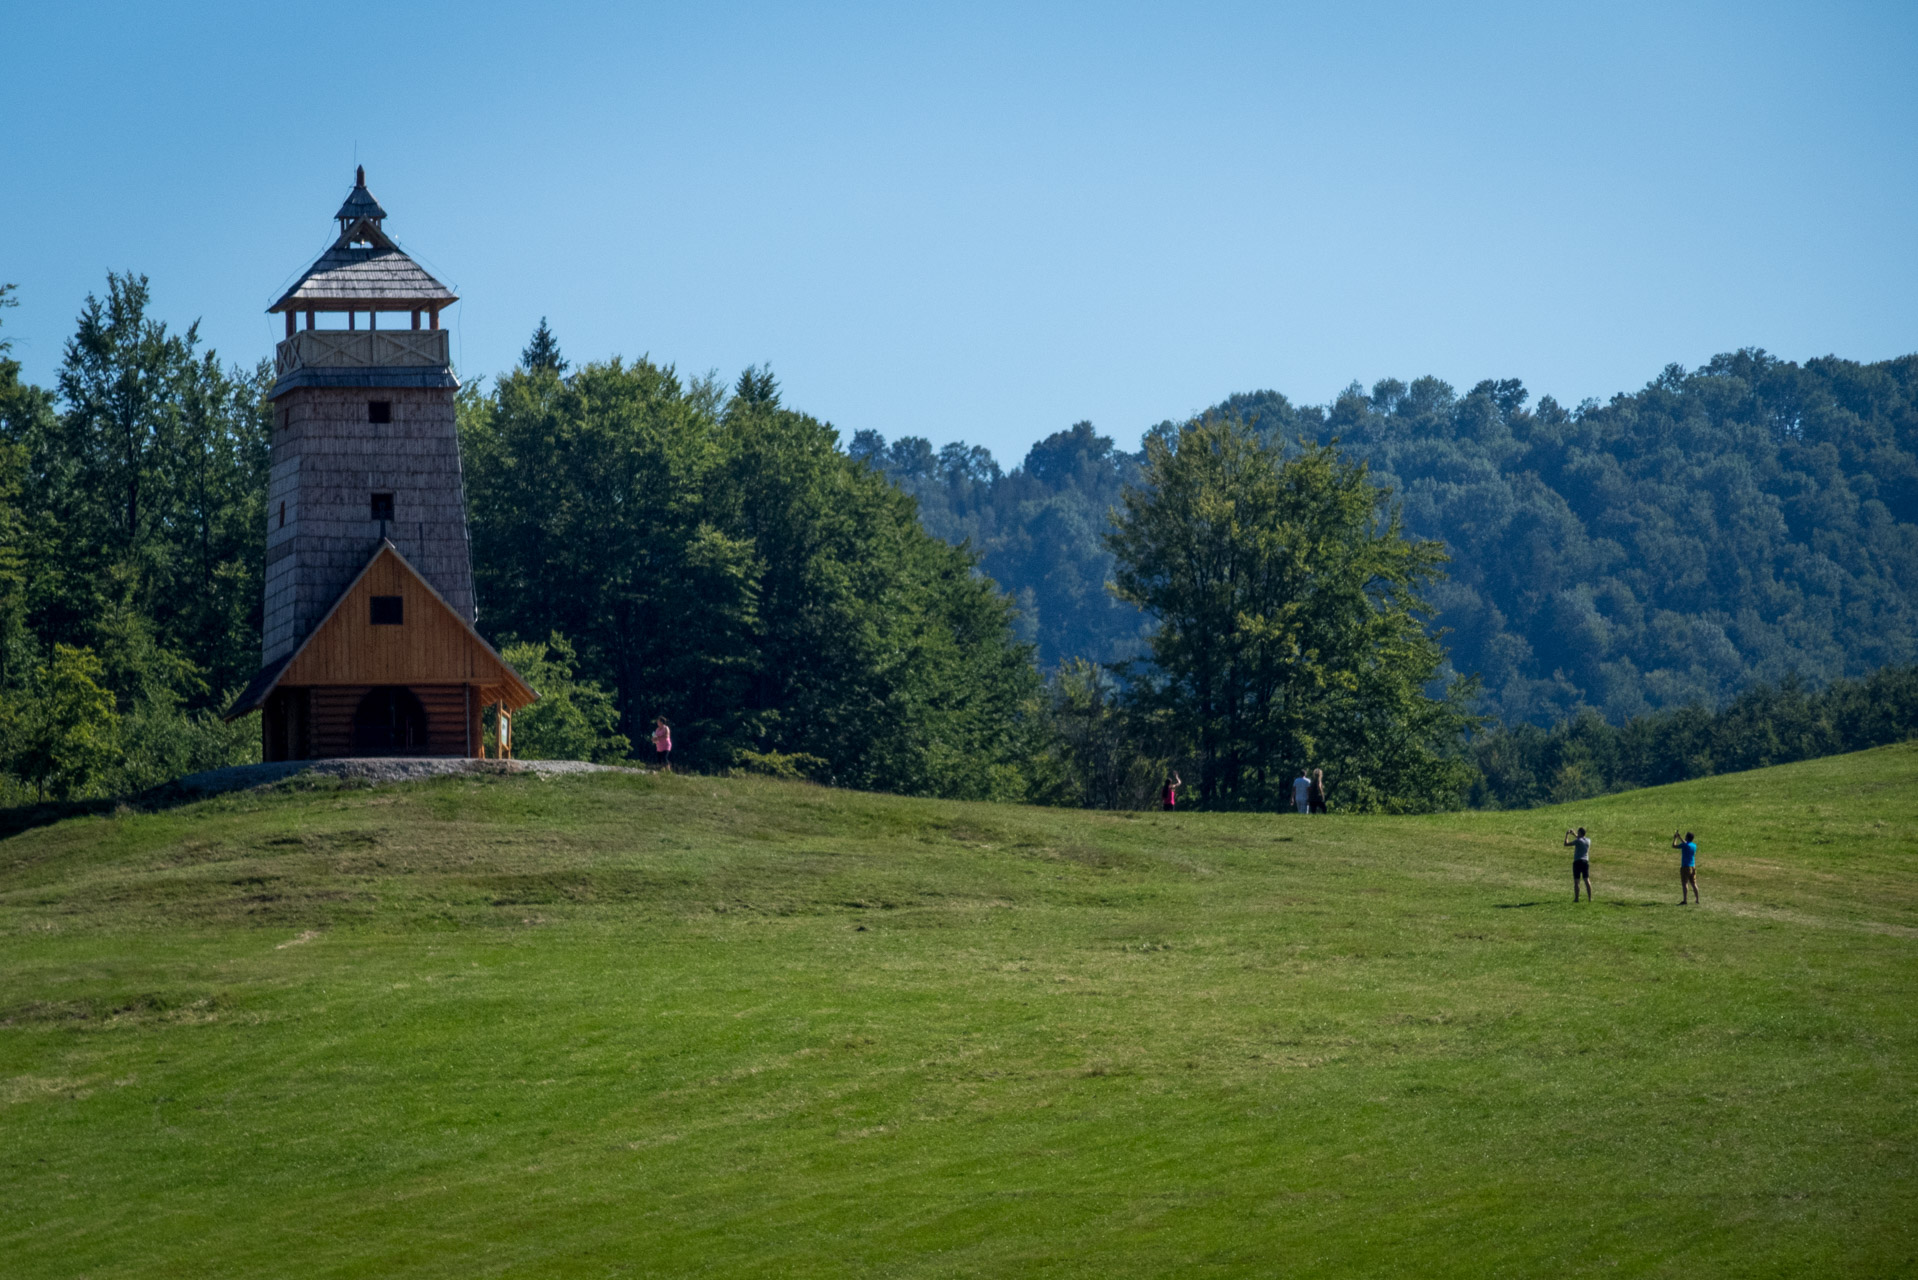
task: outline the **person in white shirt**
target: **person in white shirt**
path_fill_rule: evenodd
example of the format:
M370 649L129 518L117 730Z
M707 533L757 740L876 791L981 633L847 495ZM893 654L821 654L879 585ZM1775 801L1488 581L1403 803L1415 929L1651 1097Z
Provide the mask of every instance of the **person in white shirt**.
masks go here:
M1306 770L1302 767L1300 774L1294 781L1293 787L1296 809L1301 814L1309 814L1311 780Z

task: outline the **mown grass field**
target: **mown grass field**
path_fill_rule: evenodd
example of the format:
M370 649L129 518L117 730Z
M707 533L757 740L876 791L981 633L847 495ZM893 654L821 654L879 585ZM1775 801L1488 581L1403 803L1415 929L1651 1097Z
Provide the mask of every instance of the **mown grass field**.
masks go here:
M1918 746L1905 746L1533 812L1408 819L1082 813L901 799L762 781L630 776L458 779L380 789L283 790L47 826L0 841L0 1274L10 1277L366 1276L1912 1275L1918 1258ZM1594 829L1598 903L1573 907L1563 828ZM1674 824L1700 832L1703 908L1678 907Z

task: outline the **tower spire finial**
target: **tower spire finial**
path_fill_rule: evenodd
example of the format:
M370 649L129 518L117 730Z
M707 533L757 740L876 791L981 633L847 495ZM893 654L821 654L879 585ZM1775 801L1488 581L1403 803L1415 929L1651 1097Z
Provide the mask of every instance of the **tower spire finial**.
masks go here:
M335 217L340 223L342 234L369 229L377 233L379 225L386 216L385 212L366 188L364 166L359 164L356 168L356 184Z

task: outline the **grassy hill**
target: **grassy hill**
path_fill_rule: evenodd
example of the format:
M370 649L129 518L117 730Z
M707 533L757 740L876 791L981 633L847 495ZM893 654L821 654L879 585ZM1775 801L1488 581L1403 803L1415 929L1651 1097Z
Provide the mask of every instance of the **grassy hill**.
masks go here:
M382 789L294 788L45 826L0 845L0 1270L9 1276L1086 1275L1894 1275L1918 1269L1918 746L1903 746L1536 811L1409 819L1083 813L903 799L762 781L683 777L461 778ZM1598 903L1572 906L1563 828L1594 829ZM1678 907L1673 825L1700 832L1703 908Z

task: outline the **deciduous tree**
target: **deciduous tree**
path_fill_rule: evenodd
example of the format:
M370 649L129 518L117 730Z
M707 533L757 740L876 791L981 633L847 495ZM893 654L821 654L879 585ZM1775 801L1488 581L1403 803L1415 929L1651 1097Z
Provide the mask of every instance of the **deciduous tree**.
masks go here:
M1457 683L1433 697L1444 652L1424 623L1431 613L1420 593L1441 573L1442 547L1405 537L1389 496L1332 448L1306 445L1288 458L1239 421L1214 419L1191 423L1174 438L1148 438L1142 483L1125 491L1123 516L1108 540L1117 558L1116 590L1158 621L1149 650L1158 679L1147 694L1167 711L1192 751L1205 804L1227 807L1274 807L1287 801L1290 777L1302 767L1323 767L1347 808L1422 809L1454 802L1470 775L1456 754L1466 717Z

